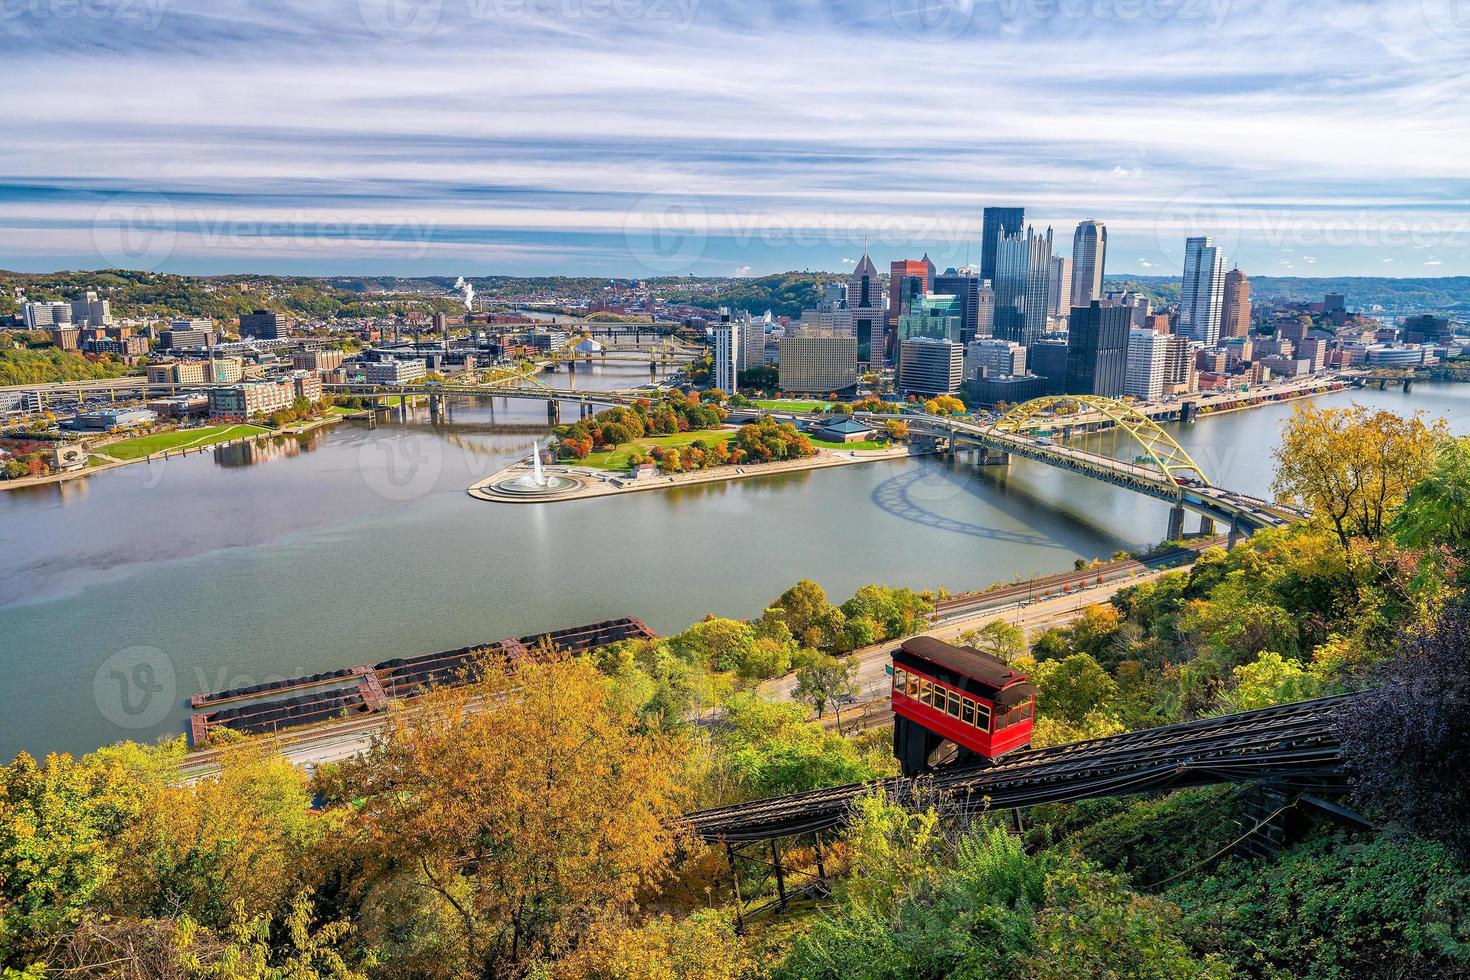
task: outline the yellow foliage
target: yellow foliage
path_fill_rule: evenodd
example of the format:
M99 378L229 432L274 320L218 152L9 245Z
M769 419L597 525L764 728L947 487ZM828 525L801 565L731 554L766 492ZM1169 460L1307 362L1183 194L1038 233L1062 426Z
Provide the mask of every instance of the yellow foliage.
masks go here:
M558 980L741 980L757 974L756 964L746 944L736 936L731 920L722 914L704 911L679 921L663 915L632 929L613 924L595 924L577 951L554 966L553 975Z

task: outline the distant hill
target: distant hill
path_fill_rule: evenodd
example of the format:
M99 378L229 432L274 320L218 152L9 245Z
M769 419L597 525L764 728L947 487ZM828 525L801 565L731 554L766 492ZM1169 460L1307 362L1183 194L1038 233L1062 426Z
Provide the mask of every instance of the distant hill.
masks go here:
M455 277L336 276L332 277L237 275L203 277L119 270L35 274L0 271L0 316L18 313L17 288L36 300L69 298L89 288L111 299L118 313L130 316L201 316L226 321L257 308L306 317L378 316L412 311L452 313L463 309L453 292ZM1376 307L1395 315L1429 312L1470 320L1470 277L1399 279L1383 277L1290 278L1259 276L1251 279L1258 300L1319 301L1326 293L1343 293L1350 309L1369 313ZM666 300L713 310L723 306L758 314L767 310L793 317L816 305L828 284L846 279L846 273L794 271L758 277L667 277L641 280ZM543 295L550 301L591 300L609 286L628 287L640 280L599 277L530 277L487 276L470 279L478 296L494 299ZM1178 276L1109 276L1108 290L1132 289L1150 296L1157 306L1178 302Z
M1253 296L1259 300L1280 299L1288 301L1320 301L1327 293L1342 293L1349 309L1369 313L1375 306L1394 314L1428 312L1470 317L1470 277L1415 278L1363 277L1285 277L1251 276ZM1134 289L1152 297L1157 304L1178 302L1179 276L1108 276L1108 289Z

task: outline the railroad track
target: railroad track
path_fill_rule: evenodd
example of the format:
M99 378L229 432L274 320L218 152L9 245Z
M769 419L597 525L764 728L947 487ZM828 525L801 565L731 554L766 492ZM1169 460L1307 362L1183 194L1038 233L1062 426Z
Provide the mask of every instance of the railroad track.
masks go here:
M1339 792L1347 787L1334 721L1337 706L1359 695L1345 695L1205 719L1057 747L1019 752L991 766L944 769L917 779L895 778L874 783L853 784L778 798L733 805L687 814L685 820L697 835L709 841L743 842L825 830L845 824L855 800L879 787L893 800L910 806L936 801L963 810L1006 809L1223 782L1265 781L1290 790L1324 793Z

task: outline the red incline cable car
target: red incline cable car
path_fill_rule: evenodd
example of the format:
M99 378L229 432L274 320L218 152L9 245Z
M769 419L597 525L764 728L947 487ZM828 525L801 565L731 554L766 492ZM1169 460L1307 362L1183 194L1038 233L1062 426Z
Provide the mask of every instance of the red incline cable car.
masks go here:
M950 753L943 750L947 741L958 748L956 764L976 764L991 760L1031 744L1036 691L1024 675L1013 671L1003 660L970 647L958 647L927 636L904 641L892 654L893 670L892 707L895 714L894 751L905 775L915 775L930 770Z

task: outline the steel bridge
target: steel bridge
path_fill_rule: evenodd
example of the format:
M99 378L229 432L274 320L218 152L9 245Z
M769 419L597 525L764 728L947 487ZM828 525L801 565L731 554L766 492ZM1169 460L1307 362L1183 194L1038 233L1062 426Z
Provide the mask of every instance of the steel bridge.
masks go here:
M1212 534L1216 521L1228 527L1233 542L1240 534L1301 521L1308 516L1305 512L1214 485L1201 468L1159 423L1133 406L1100 396L1046 396L1015 407L988 425L922 413L891 415L859 413L860 417L878 420L901 419L915 432L948 441L951 452L965 444L981 449L986 463L1007 464L1012 456L1028 458L1172 503L1168 541L1183 538L1185 510L1202 515L1201 533ZM1056 443L1051 436L1067 437L1076 429L1084 429L1106 424L1126 434L1140 451L1134 463ZM1063 405L1087 414L1081 418L1055 413Z

